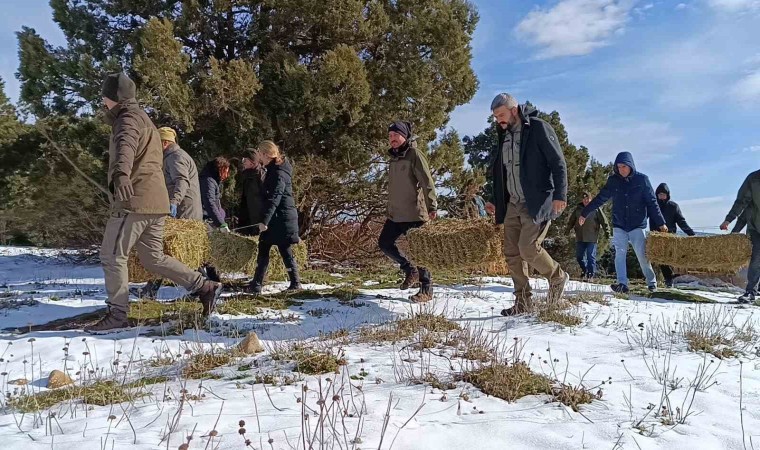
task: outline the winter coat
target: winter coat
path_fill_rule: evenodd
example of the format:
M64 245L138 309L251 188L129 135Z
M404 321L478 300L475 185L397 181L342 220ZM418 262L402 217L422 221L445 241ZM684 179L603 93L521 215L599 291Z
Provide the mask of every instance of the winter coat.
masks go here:
M732 222L746 210L750 208L746 215L747 226L749 231L760 232L760 171L756 171L748 175L738 191L737 197L730 211L725 219L728 223Z
M570 217L567 226L566 233L575 230L576 242L593 243L598 243L600 230L603 230L608 236L610 232L609 224L603 211L599 210L590 213L582 227L578 222L584 207L583 203L579 203Z
M535 108L522 104L519 108L520 117L523 123L520 147L520 180L527 208L535 223L542 223L557 217L553 210L552 201L567 201L567 169L565 159L556 134L550 124L537 117L538 113ZM492 153L492 165L491 170L493 185L493 203L495 207L496 224L503 224L510 199L505 183L507 176L503 161L503 145L506 131L499 127L498 132L498 143Z
M689 236L694 236L695 233L686 221L677 203L671 200L669 188L666 183L661 183L657 188L655 192L656 195L663 193L667 194L667 199L664 201L657 199L658 205L663 216L666 224L670 233L677 233L677 226L681 228L681 230ZM652 221L650 216L650 229L655 232L658 229Z
M427 159L424 154L411 143L407 143L397 150L390 149L391 159L389 163L389 174L387 216L390 220L397 223L414 222L423 222L429 220L429 213L437 210L437 197L434 184Z
M657 204L657 200L648 177L644 174L636 171L632 155L628 152L622 152L617 155L613 174L609 176L605 185L594 199L583 209L582 216L587 218L591 212L595 211L611 199L613 204L612 211L613 228L619 228L627 232L647 227L647 218L650 217L654 226L658 228L666 223ZM626 164L632 171L628 177L621 176L618 171L617 164Z
M747 218L752 215L750 207L742 212L736 220L736 222L732 230L731 229L731 233L741 233L744 228L746 227L747 223Z
M215 227L220 227L225 224L226 214L221 204L222 192L221 181L218 169L214 160L210 160L205 166L200 175L200 181L201 197L203 212L203 219L211 224Z
M198 173L197 167L193 159L182 149L176 144L172 144L163 151L163 168L165 180L169 195L170 204L177 205L177 219L202 220L203 214Z
M239 221L240 233L244 235L258 235L258 228L253 226L262 223L264 212L263 186L265 171L259 167L244 170L241 174L242 194L239 212Z
M286 245L300 242L299 236L298 215L292 188L292 166L288 160L284 160L280 165L273 161L266 167L266 174L263 185L264 203L264 211L262 223L269 228L261 236L262 241L275 245Z
M120 179L131 182L135 194L126 202L120 202L113 198L112 209L116 211L126 211L143 214L169 214L169 199L162 170L163 160L163 150L158 131L147 115L139 106L136 99L132 98L123 101L106 113L106 122L112 125L109 146L108 186L111 193L115 192L115 182ZM132 82L127 78L119 78L119 82Z

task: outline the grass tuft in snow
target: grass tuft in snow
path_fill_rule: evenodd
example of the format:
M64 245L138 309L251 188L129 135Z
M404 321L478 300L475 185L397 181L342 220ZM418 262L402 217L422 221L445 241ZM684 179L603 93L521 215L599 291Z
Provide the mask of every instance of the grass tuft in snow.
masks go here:
M550 378L534 373L525 362L516 362L511 364L495 363L464 373L461 380L470 383L488 395L512 402L529 395L552 394L552 384Z
M315 375L329 373L338 373L340 367L346 365L345 353L340 349L335 350L328 346L319 346L314 343L299 342L294 344L284 344L273 349L271 355L274 360L285 361L290 361L294 363L294 370L292 371L307 375Z
M190 379L198 379L215 378L215 376L208 373L216 368L230 364L233 360L233 355L230 351L222 350L212 350L199 352L191 355L188 360L183 371L184 376Z
M395 320L377 327L371 328L365 328L360 331L359 341L365 343L378 344L388 342L394 343L402 340L409 339L419 332L426 331L426 334L433 333L446 333L462 329L459 325L449 320L445 316L426 313L417 314L410 318Z
M571 296L567 296L565 299L574 305L578 305L582 303L596 303L605 306L611 305L607 296L602 292L586 291Z
M568 327L576 326L582 324L582 318L569 310L561 310L557 308L547 308L539 310L536 317L540 322L549 323L554 323Z

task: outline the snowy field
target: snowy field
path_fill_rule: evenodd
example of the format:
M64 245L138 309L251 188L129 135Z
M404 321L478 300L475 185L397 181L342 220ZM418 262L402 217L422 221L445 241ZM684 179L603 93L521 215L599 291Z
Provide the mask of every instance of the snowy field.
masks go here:
M208 331L186 330L181 336L143 327L116 335L90 336L77 329L34 331L34 326L99 310L106 296L99 266L75 266L57 252L0 247L0 382L5 396L0 413L0 449L177 449L185 442L190 449L391 449L741 449L760 448L760 365L757 359L759 333L753 308L734 304L735 292L694 291L715 303L697 303L640 297L616 298L603 286L571 281L567 298L585 298L569 312L581 322L573 327L538 320L536 316L501 318L498 312L514 302L510 279L484 279L467 286L437 286L433 303L413 306L404 298L413 292L374 288L366 282L355 299L299 299L282 311L264 308L252 315L214 314ZM536 374L548 376L555 388L583 387L594 399L575 411L548 393L525 396L511 403L492 396L464 380L468 372L489 366L487 359L510 363L523 360ZM121 385L160 376L160 382L139 387L141 395L126 402L100 406L75 399L26 413L8 406L28 395L45 393L50 371L65 370L78 386L111 379ZM235 357L202 379L188 379L186 370L194 355L226 353L250 331L256 331L267 350L260 354ZM371 327L384 324L381 330L422 313L446 316L452 329L438 334L418 329L408 338L386 341L369 339ZM298 348L335 356L338 369L321 375L303 375L293 371L294 363L280 356ZM182 289L161 288L161 302L182 296ZM342 283L336 274L333 285L306 285L309 289L326 291ZM473 360L466 350L483 349L483 361ZM706 339L711 354L692 348ZM546 291L545 281L533 280L536 291Z

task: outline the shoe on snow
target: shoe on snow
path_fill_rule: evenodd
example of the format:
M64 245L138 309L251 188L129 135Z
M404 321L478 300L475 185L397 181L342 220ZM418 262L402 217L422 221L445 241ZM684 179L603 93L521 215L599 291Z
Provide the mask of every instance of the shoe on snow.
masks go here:
M214 309L217 301L223 289L223 285L220 283L212 281L205 281L203 285L196 293L202 305L202 314L204 317L208 317Z
M739 297L737 299L739 303L745 304L754 303L755 301L755 295L752 293L745 293Z
M406 273L405 278L402 283L400 287L401 290L407 290L415 286L419 281L419 272L417 268L412 268Z
M657 292L657 288L655 285L651 285L647 287L650 293L655 293Z
M84 328L85 332L96 335L114 333L124 331L130 328L130 326L126 316L114 315L109 312L95 324Z
M610 287L613 291L614 292L623 294L627 294L629 291L629 289L627 285L619 283L615 283L610 286Z
M431 288L421 288L418 293L410 297L410 301L417 303L425 303L431 301L433 298L433 293Z

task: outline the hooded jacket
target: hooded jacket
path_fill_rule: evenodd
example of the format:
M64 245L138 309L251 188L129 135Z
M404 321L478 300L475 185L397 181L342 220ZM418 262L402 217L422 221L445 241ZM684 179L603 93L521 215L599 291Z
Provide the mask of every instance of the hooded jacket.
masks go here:
M612 217L613 227L629 232L639 228L646 228L648 216L657 229L666 223L659 208L657 200L648 177L644 174L637 171L631 152L622 152L617 155L615 162L614 173L609 176L605 185L594 199L582 210L582 216L586 218L612 198ZM617 164L626 164L632 171L628 177L623 177L618 171Z
M662 193L667 194L667 199L664 201L657 198L658 205L670 233L677 233L677 226L681 228L681 230L689 236L694 236L695 233L686 221L677 203L671 200L670 191L666 183L661 183L654 192L657 196ZM650 218L650 228L653 232L658 229Z
M760 171L756 171L749 174L738 191L737 197L730 211L725 219L729 223L734 221L738 217L744 213L749 232L760 232Z
M597 243L599 238L600 231L604 231L608 236L610 232L608 220L601 209L590 213L583 225L578 224L578 220L582 213L584 207L583 203L579 203L573 213L570 217L567 226L566 232L568 233L573 229L576 237L576 242Z
M520 118L523 122L520 146L520 180L527 208L535 223L541 223L557 218L553 212L552 201L567 201L567 167L559 141L551 125L540 119L535 108L522 104L519 108ZM495 207L495 219L497 224L503 224L505 219L510 198L505 183L507 176L503 161L503 145L506 131L498 127L498 143L492 153L492 163L491 172L493 184L493 203Z
M201 197L204 221L210 222L215 227L220 227L225 224L226 214L221 204L222 192L220 175L215 160L211 160L205 166L200 175L200 181Z
M264 208L263 186L265 171L261 166L248 169L241 172L242 193L239 214L239 227L241 227L240 233L246 235L254 235L258 234L258 228L252 226L263 222Z
M390 148L389 153L391 157L389 165L387 218L396 223L424 222L429 220L429 213L437 210L437 196L428 161L424 154L416 146L413 142L407 141L403 146L396 150Z
M135 90L133 81L122 74L117 77L112 75L107 82L115 83L119 93L119 103L106 113L105 121L112 126L109 145L108 186L111 193L115 191L115 181L120 180L129 180L134 190L134 195L126 202L121 202L113 198L111 207L116 211L126 211L143 214L156 214L165 215L169 214L169 199L162 169L163 163L163 150L158 131L148 116L139 106L133 95Z
M165 181L169 194L170 204L177 205L177 219L202 220L203 214L198 171L194 160L182 149L176 143L171 145L163 152L163 168Z
M293 167L286 158L279 166L274 160L266 166L266 174L263 185L264 207L262 223L269 228L260 236L264 242L274 245L288 245L300 242L298 222L298 214L292 188L292 179Z

